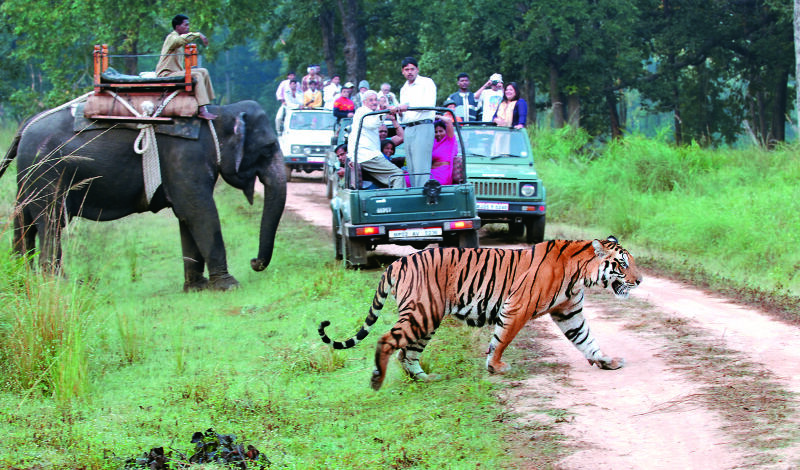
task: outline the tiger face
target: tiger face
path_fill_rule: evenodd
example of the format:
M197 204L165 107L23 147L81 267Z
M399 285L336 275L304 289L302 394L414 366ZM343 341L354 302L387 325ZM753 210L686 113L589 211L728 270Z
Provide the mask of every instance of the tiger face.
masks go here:
M618 243L616 238L612 236L603 241L596 240L592 242L596 255L601 258L600 265L598 269L599 276L598 281L603 287L608 288L619 298L624 299L628 298L631 290L639 285L643 278L635 264L634 257Z

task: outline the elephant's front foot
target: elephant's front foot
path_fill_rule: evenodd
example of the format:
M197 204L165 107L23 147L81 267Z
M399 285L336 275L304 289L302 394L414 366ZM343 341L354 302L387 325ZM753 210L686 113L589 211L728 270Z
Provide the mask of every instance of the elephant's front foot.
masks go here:
M195 279L191 281L185 281L183 289L184 292L193 292L200 291L204 290L208 288L209 280L204 277L200 277L199 279Z
M266 269L269 263L269 262L262 259L257 258L253 258L252 260L251 258L251 268L255 271L260 272Z
M221 275L212 275L208 283L208 288L213 290L217 290L224 291L236 288L240 285L238 281L231 275L226 273Z

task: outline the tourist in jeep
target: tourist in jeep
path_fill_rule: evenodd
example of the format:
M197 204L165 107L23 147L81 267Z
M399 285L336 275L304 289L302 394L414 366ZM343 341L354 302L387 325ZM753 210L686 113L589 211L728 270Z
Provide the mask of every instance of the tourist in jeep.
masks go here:
M348 154L355 157L363 173L369 173L365 177L369 176L382 185L394 188L404 188L406 184L403 172L384 157L381 151L381 144L378 131L382 123L382 116L378 115L364 116L378 109L378 95L373 89L364 93L362 106L357 109L353 117L352 129L348 143ZM358 146L356 149L356 141L358 141Z

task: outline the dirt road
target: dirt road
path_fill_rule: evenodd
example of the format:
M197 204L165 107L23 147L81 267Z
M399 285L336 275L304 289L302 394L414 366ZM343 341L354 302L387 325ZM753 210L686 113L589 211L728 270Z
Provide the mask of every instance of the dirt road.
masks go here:
M628 301L620 301L602 291L589 291L584 312L605 354L626 358L626 367L616 371L603 371L589 365L546 316L531 323L509 348L521 351L512 366L519 371L497 379L511 383L512 389L502 397L514 413L506 419L521 441L537 439L550 431L569 436L570 454L550 461L529 454L525 445L514 445L514 452L533 463L528 468L540 468L543 464L560 469L669 469L800 468L800 435L797 412L800 401L800 333L797 328L771 319L762 312L746 309L683 284L645 275L645 280ZM289 187L287 209L330 231L330 211L319 174L313 173L307 177L295 177ZM414 250L406 247L390 246L378 248L381 253L403 255ZM482 246L525 246L504 244L481 237Z

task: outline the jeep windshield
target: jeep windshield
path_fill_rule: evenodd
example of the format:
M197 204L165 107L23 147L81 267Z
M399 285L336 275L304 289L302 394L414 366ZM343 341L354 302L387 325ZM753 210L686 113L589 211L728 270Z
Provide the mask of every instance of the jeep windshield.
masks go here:
M337 118L329 111L325 110L326 111L296 111L292 113L288 127L288 129L295 130L333 130Z
M524 134L516 130L503 127L473 126L465 124L461 126L461 134L464 144L466 157L486 157L491 158L510 157L530 159L529 148L525 141Z

